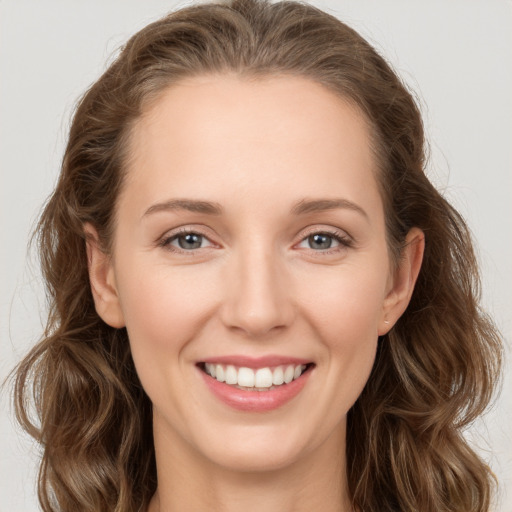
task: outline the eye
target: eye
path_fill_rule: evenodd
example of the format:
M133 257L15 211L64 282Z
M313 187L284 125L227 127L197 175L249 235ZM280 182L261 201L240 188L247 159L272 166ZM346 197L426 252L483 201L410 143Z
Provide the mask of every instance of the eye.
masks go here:
M190 252L199 249L205 248L214 245L206 237L200 233L192 231L183 230L162 239L159 245L171 251L178 252Z
M325 233L317 233L307 237L307 242L310 248L323 250L331 248L332 244L337 242L334 237Z
M298 246L301 248L311 249L317 252L325 252L329 253L338 251L351 246L352 242L350 238L342 232L336 231L317 231L311 233L302 240Z

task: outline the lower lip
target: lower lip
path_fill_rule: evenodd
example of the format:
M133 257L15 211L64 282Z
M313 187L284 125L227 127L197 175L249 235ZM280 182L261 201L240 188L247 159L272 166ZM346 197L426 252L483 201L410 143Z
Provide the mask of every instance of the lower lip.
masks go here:
M200 369L198 369L211 392L219 399L229 406L240 411L257 412L263 412L277 409L290 401L299 394L306 384L312 369L310 368L297 379L288 384L284 384L267 391L246 391L218 381Z

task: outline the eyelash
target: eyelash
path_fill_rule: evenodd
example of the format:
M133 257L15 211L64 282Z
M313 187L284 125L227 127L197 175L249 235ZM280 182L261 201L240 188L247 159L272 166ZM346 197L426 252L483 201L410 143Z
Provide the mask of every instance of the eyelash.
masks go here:
M330 248L323 250L316 250L309 248L317 255L322 256L326 256L337 253L345 249L353 247L353 240L345 233L341 231L334 229L324 229L320 230L314 229L305 234L299 243L305 242L309 237L316 235L325 235L335 240L339 245L336 247Z
M310 248L310 250L319 255L324 256L330 255L351 247L353 247L353 240L342 231L327 229L321 230L312 230L306 234L298 243L302 243L310 237L316 235L326 235L340 244L336 247L323 250L315 250ZM175 232L169 236L165 236L158 242L158 246L163 248L173 253L181 254L194 255L200 248L187 250L178 248L170 245L176 239L191 234L198 235L204 238L208 239L208 237L199 231L186 228L182 228Z

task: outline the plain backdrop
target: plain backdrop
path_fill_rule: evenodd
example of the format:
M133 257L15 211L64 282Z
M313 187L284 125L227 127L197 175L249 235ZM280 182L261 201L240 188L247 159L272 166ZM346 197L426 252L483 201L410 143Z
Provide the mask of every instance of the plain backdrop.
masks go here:
M416 94L421 105L431 149L429 173L434 182L466 217L475 237L482 269L484 305L494 316L504 334L510 354L512 322L512 2L504 0L452 0L448 1L376 0L314 0L314 4L335 15L361 32L383 53ZM41 207L56 181L74 103L87 86L99 76L118 47L134 32L167 12L189 4L172 0L0 0L0 376L1 380L40 335L45 314L44 294L35 257L27 255L27 241ZM24 512L39 510L34 489L38 448L15 427L7 387L1 392L0 447L0 512ZM512 512L512 369L508 360L502 393L489 414L467 433L485 459L489 461L501 483L498 512Z

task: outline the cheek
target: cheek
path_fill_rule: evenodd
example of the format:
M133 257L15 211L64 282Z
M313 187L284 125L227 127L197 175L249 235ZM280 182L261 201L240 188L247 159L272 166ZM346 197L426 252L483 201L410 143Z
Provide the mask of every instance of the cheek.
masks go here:
M138 268L137 276L132 275L127 279L120 278L119 290L122 308L136 366L142 372L149 368L152 373L166 361L161 356L171 355L175 358L187 344L198 332L209 314L215 295L215 290L197 272L175 269L165 265L148 268L141 264L132 264L128 268Z
M371 272L364 266L348 268L337 272L324 281L329 284L322 292L311 293L303 310L305 315L309 315L309 321L314 327L318 338L324 346L324 362L331 368L330 376L333 393L329 400L338 404L336 410L345 411L352 406L364 387L370 374L375 358L378 340L378 330L386 289L386 274L378 270ZM306 288L313 290L318 283L309 282ZM344 392L339 394L339 389Z
M327 332L329 339L338 338L342 339L341 334L346 343L352 342L356 343L361 337L370 336L375 339L378 335L378 327L383 308L386 291L387 275L385 270L381 271L380 266L374 265L352 265L344 268L334 269L323 275L312 275L310 280L302 280L301 290L303 309L314 321L317 327L322 326L322 331Z

